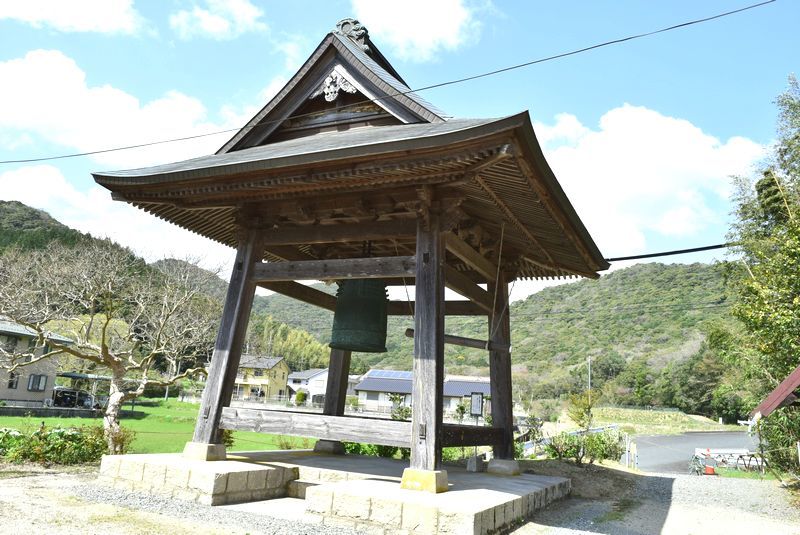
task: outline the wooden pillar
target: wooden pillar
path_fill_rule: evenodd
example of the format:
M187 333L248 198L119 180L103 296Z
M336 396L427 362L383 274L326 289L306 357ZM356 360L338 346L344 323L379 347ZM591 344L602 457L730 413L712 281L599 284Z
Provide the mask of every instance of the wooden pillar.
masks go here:
M412 427L410 468L404 472L402 487L437 492L447 491L447 473L441 470L443 377L444 371L444 246L438 214L430 213L428 218L419 218L417 228L415 325L412 396Z
M344 412L348 382L351 357L351 351L331 348L330 357L323 414L334 416L342 416Z
M218 333L192 442L187 445L184 454L189 457L216 460L225 456L224 447L220 443L219 423L223 407L228 406L232 395L255 290L255 284L251 281L254 264L260 260L261 253L257 230L249 229L240 233L239 245L224 305L220 328Z
M494 457L500 459L514 459L513 436L513 407L511 373L511 353L507 350L491 350L489 355L490 371L492 427L503 428L502 441L494 446ZM508 286L502 272L496 286L493 282L487 286L489 291L495 297L493 311L489 319L489 340L493 343L510 347L511 342L510 327L510 316Z

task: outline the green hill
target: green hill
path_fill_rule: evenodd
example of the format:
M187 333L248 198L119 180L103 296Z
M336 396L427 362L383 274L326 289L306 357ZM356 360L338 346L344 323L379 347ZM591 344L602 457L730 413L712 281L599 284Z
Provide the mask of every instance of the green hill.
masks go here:
M18 201L0 201L0 252L10 247L16 246L25 249L36 249L41 248L51 241L57 241L73 245L86 238L87 236L62 224L43 211L32 208Z

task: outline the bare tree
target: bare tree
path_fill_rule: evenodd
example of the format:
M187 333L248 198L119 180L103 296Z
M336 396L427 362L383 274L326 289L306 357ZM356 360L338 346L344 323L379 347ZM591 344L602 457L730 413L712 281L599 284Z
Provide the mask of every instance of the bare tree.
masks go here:
M58 245L32 252L9 251L0 257L0 315L32 329L38 336L35 346L12 353L0 351L0 365L10 370L63 354L88 361L107 371L111 378L109 401L105 412L104 427L110 453L119 453L119 416L123 403L140 396L148 385L168 386L180 379L204 372L203 366L213 349L213 339L220 312L220 302L205 293L209 279L215 275L197 269L193 264L180 261L168 261L149 266L131 253L109 242L92 242L73 247ZM72 342L60 342L49 337L54 330Z

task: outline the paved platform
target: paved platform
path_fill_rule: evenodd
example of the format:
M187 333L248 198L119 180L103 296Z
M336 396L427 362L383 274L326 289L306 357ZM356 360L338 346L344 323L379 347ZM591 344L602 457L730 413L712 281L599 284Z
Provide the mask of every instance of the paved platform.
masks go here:
M468 472L463 467L447 465L449 492L437 494L401 489L399 482L408 462L374 457L327 455L305 450L229 453L226 461L192 461L175 454L104 456L99 482L122 488L149 492L212 505L241 503L225 506L275 516L277 498L283 498L288 516L297 518L303 508L302 521L350 528L365 533L433 533L486 534L506 531L548 504L570 493L570 480L562 478L528 474L509 476Z

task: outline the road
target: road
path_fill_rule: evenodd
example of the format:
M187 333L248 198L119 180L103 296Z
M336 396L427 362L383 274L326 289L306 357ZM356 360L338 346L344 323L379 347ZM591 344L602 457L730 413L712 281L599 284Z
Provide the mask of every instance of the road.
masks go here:
M694 432L675 435L642 435L633 437L638 449L639 467L642 471L687 474L689 461L694 453L695 448L746 448L751 451L755 450L757 443L755 437L751 437L744 432Z

